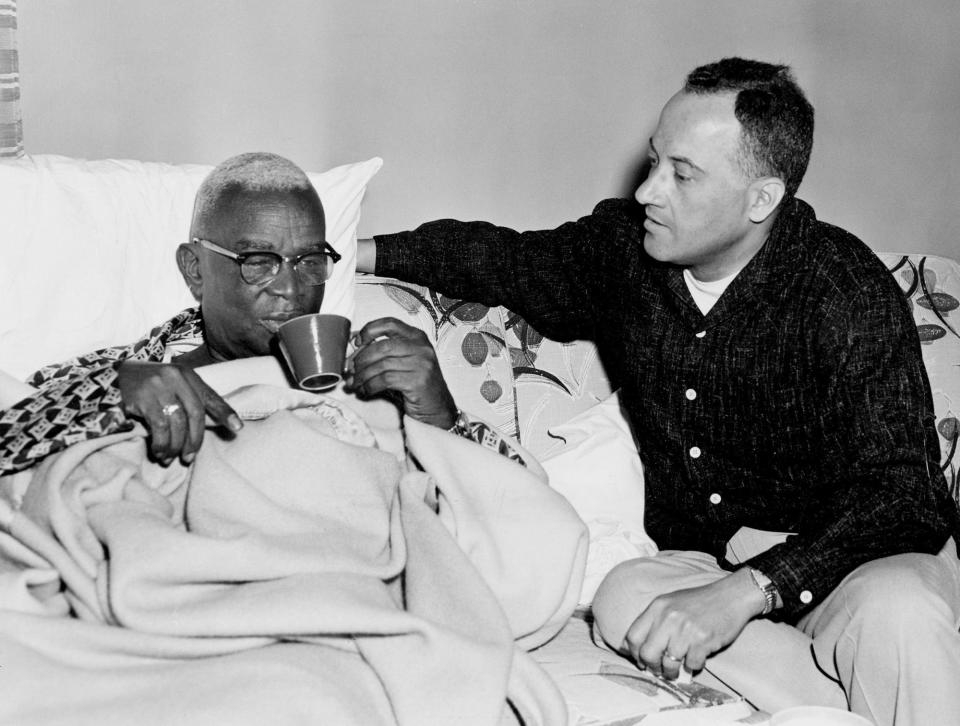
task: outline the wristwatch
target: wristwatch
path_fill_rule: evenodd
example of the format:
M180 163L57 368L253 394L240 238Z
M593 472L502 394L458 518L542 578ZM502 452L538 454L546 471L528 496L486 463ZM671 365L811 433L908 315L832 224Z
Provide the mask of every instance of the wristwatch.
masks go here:
M748 570L754 582L763 594L765 599L765 603L763 611L761 615L767 615L781 605L781 600L776 586L770 578L757 569L749 566Z
M452 433L458 436L467 438L471 437L470 422L466 415L459 409L457 409L454 424L448 429L448 433Z

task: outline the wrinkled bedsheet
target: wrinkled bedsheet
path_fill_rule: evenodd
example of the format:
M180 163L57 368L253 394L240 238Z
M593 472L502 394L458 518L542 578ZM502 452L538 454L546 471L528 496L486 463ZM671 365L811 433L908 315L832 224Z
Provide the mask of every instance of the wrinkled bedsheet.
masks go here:
M565 705L555 685L525 651L555 636L576 605L586 554L586 530L570 506L532 471L436 428L405 419L402 433L418 468L397 453L339 440L316 410L320 396L253 385L231 402L247 420L244 429L229 441L210 430L193 465L162 468L146 460L143 430L74 445L0 484L0 723L61 724L435 724L566 723Z

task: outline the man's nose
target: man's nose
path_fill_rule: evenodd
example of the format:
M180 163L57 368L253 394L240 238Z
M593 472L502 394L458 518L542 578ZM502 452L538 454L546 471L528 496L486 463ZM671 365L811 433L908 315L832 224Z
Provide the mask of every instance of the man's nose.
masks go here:
M637 189L634 196L637 201L642 205L656 205L661 192L656 168L651 168L646 178Z
M284 260L281 264L276 276L267 286L270 292L275 295L288 298L296 297L299 293L302 284L296 271L293 265L290 261Z

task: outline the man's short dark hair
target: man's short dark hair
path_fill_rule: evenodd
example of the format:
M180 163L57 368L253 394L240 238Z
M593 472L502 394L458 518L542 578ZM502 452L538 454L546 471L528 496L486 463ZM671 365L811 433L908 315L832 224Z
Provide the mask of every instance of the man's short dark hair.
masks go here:
M747 177L776 176L784 181L788 197L795 194L806 171L813 143L814 109L797 84L790 67L733 57L696 68L687 76L683 91L694 94L736 92L735 115L742 127L740 165Z

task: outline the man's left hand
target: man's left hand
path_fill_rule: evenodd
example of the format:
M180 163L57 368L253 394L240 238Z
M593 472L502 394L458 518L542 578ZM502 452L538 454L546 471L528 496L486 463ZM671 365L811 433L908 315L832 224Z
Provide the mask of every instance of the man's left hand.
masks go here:
M658 597L640 614L627 631L622 649L628 652L639 665L669 679L677 679L681 665L691 672L697 672L703 669L707 657L732 643L750 620L763 612L765 601L763 594L756 586L745 567L707 585L673 592Z
M381 318L368 323L353 337L357 350L351 355L346 364L345 389L366 398L388 393L399 399L406 414L417 420L446 429L452 426L456 417L456 405L441 372L435 349L423 331L393 318Z

